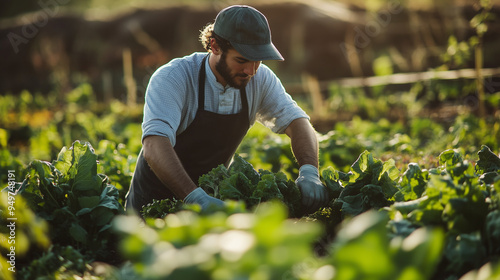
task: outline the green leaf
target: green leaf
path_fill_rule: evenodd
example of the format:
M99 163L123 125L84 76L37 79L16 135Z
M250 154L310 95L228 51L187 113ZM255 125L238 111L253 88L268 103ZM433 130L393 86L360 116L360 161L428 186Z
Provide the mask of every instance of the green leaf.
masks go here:
M339 197L341 192L342 192L343 188L338 171L334 170L332 167L328 167L322 171L322 178L324 181L328 191L330 199L334 199Z
M275 179L277 183L278 188L282 195L283 195L285 204L288 206L289 214L291 218L298 218L303 216L303 209L301 199L302 201L302 195L299 189L296 185L294 181L287 178L285 174L281 172L277 172L279 173L275 173Z
M236 200L244 200L245 196L242 193L237 186L242 184L242 188L246 190L251 190L250 182L243 173L235 173L228 178L221 182L219 186L219 195L220 199L225 200L229 199ZM238 182L242 181L242 183Z
M387 216L380 212L370 211L355 217L347 223L344 223L338 234L336 239L332 245L332 263L336 269L336 279L394 279L394 273L396 268L390 254L386 225L388 220Z
M93 208L83 208L79 210L78 210L75 215L78 216L84 215L91 212Z
M481 150L478 153L479 159L476 165L476 171L481 174L489 172L500 172L500 158L493 153L488 147L483 145Z
M492 255L498 255L500 252L500 210L495 210L491 212L486 216L485 229L485 239L489 253Z
M484 222L488 211L488 205L484 202L484 198L481 193L476 201L468 197L459 197L451 198L444 208L443 215L443 221L448 222L448 229L460 233L470 233L479 230L484 226Z
M456 275L460 275L482 265L486 255L486 250L482 241L480 232L475 232L470 234L449 235L445 243L446 243L444 255L448 262L447 271L453 271Z
M454 166L458 163L463 161L463 157L462 156L458 150L457 150L450 149L443 152L439 155L439 164L441 165L445 165L446 168Z
M419 226L414 224L410 221L407 219L400 219L398 220L392 219L388 222L387 226L391 233L391 238L398 237L398 236L402 237L406 237L408 236L417 229L419 228Z
M100 199L100 196L83 196L85 197L80 197L78 198L79 206L82 208L92 208L96 207L99 203Z
M419 198L412 200L401 202L396 202L390 206L392 207L391 208L396 210L397 211L398 211L404 215L408 214L417 209L418 209L422 202L423 202L429 199L427 196L423 196Z
M356 216L362 213L363 213L364 209L363 204L363 194L359 193L358 194L345 197L337 200L342 203L342 208L341 206L343 216Z
M281 204L274 201L271 202L260 204L258 208L256 208L255 213L255 217L256 219L254 227L253 225L253 230L259 242L263 245L269 248L274 247L277 243L282 242L282 235L287 233L282 231L281 230L282 224L287 217L285 207Z
M250 180L253 185L257 184L260 180L260 176L259 174L249 162L245 161L242 157L237 154L235 154L233 160L230 165L228 169L230 175L231 174L232 175L238 173L242 173Z
M201 176L198 181L198 185L209 194L215 197L219 197L219 184L224 180L229 177L229 173L226 167L222 164L217 167L213 169L208 173Z
M97 175L97 155L94 154L92 148L89 143L82 144L76 141L73 146L74 154L74 158L77 163L76 165L77 171L74 180L73 188L76 190L83 191L94 190L100 193L101 191L100 187L101 183Z
M97 175L97 156L94 152L92 147L89 142L83 144L79 141L75 141L72 146L68 149L65 146L59 153L58 158L54 165L58 170L60 170L66 182L72 182L72 188L76 191L85 191L94 190L100 192L101 181Z
M69 229L69 233L73 239L80 243L86 244L87 242L87 238L88 234L86 230L83 227L76 223L72 223L71 227Z
M98 205L100 207L104 207L113 210L122 210L123 208L120 204L118 200L119 196L118 190L113 186L111 185L107 185L103 190L100 197L100 201Z
M385 162L373 158L369 152L365 151L359 156L357 161L351 166L351 175L347 184L342 190L337 201L342 203L342 215L357 215L373 208L378 209L390 205L390 201L395 200L394 196L398 191L395 180L399 177L399 170L395 167L395 163L392 159Z
M100 233L104 232L108 230L112 227L112 224L110 223L106 223L106 224L102 226L98 233ZM111 219L110 220L111 222Z
M28 175L21 185L19 191L28 201L33 210L38 211L42 208L56 209L61 205L64 194L64 192L59 185L55 184L57 180L56 177L57 172L53 165L47 162L38 160L33 160L28 167Z
M70 176L69 171L72 165L73 159L72 151L67 149L67 147L63 147L59 153L58 156L57 160L54 164L55 168L59 170L65 177L66 181L73 178L74 177Z
M180 200L173 198L171 199L167 199L159 200L153 199L153 201L142 207L141 211L141 215L145 218L164 218L167 214L179 212L185 204Z
M58 279L73 278L77 275L83 275L89 272L85 256L78 250L71 246L53 245L37 259L33 260L28 266L24 266L17 274L17 279L57 279L56 277L62 277Z
M267 201L273 199L278 199L282 201L283 201L284 198L278 187L273 174L265 174L267 175L263 175L252 195L252 197L258 199L262 202Z
M386 200L385 194L381 186L376 185L372 184L369 184L361 188L361 193L363 196L362 203L363 201L363 211L365 211L373 208L375 209L379 209L386 206L389 206L390 204L387 199Z
M108 208L100 206L98 206L91 211L92 222L96 224L94 225L100 227L107 224L111 222L112 218L116 215L114 211Z
M377 163L381 161L375 161L373 157L369 152L365 150L365 151L360 154L358 158L353 164L351 167L351 171L352 175L349 178L350 182L353 182L367 171L369 167L372 167Z
M412 200L420 198L425 190L428 178L427 172L423 172L420 168L418 164L414 163L410 163L407 170L403 174L399 182L400 186L400 191L404 196L404 201Z
M381 179L382 174L386 173L391 180L392 181L393 181L399 178L400 172L395 165L395 161L392 159L388 159L390 160L385 161L383 165L383 168L380 175L379 180Z
M415 270L418 276L416 279L431 279L437 266L441 260L444 243L444 232L439 228L427 228L423 227L415 230L407 237L402 241L401 246L393 258L398 267L399 270L403 270L400 276L403 276L405 272L403 268L411 268ZM402 277L401 277L398 279L407 279Z
M480 181L481 182L488 185L494 184L497 180L500 180L500 174L496 172L488 172L482 174L479 179Z
M52 176L52 170L53 170L52 166L49 162L37 160L35 160L31 162L29 167L35 170L38 175L41 178L39 179L46 178L51 178Z
M393 200L394 195L398 192L398 190L396 186L397 185L395 181L390 178L388 173L384 172L381 176L380 178L382 178L377 182L373 182L372 184L380 186L383 192L385 198Z

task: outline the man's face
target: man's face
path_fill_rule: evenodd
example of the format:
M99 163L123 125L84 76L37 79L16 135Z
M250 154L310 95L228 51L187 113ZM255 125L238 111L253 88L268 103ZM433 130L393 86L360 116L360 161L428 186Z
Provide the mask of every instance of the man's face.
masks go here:
M239 89L243 89L254 75L256 74L257 70L260 65L261 61L250 61L245 58L234 49L230 49L226 52L222 52L220 60L216 63L215 68L217 72L221 75L224 80L229 86Z

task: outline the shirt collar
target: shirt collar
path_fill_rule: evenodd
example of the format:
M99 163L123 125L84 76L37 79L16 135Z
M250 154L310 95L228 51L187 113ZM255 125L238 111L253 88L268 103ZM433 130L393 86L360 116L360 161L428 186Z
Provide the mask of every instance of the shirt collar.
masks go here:
M214 86L216 90L219 90L224 92L232 88L228 85L225 87L217 81L214 73L213 73L208 61L210 57L207 57L207 63L205 63L205 67L206 77L210 85ZM211 55L210 53L209 56Z

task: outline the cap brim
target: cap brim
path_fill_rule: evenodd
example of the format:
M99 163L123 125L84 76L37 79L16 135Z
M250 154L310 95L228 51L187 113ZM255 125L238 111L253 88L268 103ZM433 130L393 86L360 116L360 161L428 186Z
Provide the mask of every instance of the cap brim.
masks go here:
M283 57L277 49L272 43L263 45L248 45L235 43L231 42L231 44L235 49L237 51L242 55L249 60L254 61L277 60L283 61L284 59Z

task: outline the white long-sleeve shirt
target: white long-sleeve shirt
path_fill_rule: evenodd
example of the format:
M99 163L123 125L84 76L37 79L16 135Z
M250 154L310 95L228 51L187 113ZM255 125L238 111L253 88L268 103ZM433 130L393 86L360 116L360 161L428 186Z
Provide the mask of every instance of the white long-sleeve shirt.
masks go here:
M190 55L175 59L157 69L151 78L146 91L143 122L142 127L143 132L142 139L151 135L159 135L168 137L174 147L176 144L176 136L183 132L195 118L198 107L198 78L202 60L208 53L194 53ZM249 120L251 126L257 120L277 133L283 133L290 123L297 118L309 118L305 112L301 109L286 91L281 82L271 69L262 63L256 73L249 82L246 87L249 110ZM216 77L212 71L207 60L206 66L205 99L205 110L221 114L235 114L241 110L241 100L239 90L228 86L224 87L216 81Z

